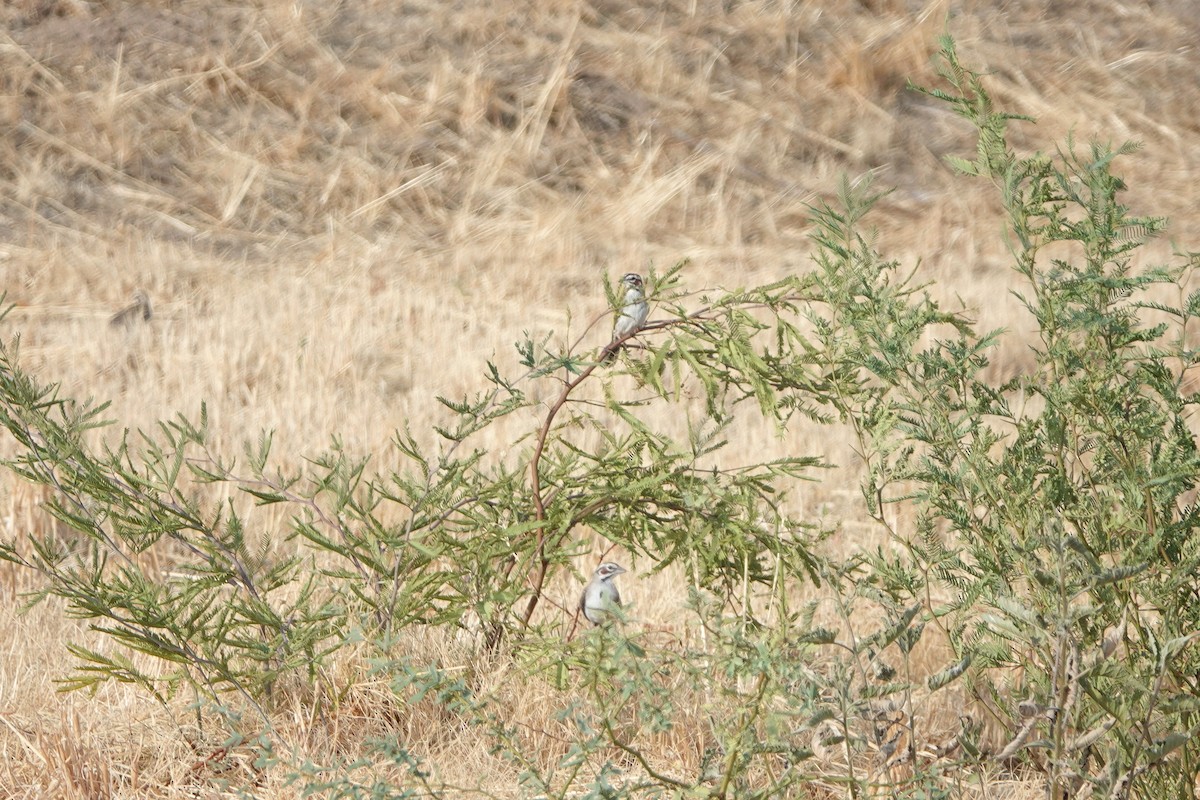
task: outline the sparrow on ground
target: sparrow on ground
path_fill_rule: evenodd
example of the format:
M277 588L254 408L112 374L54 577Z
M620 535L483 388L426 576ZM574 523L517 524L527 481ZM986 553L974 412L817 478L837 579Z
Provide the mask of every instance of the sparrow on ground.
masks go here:
M139 321L147 322L152 318L152 308L148 296L144 290L138 288L133 297L133 303L117 312L110 319L110 325L114 327L131 327Z
M620 594L614 582L615 577L626 572L624 568L613 562L603 562L596 568L590 581L583 590L579 603L579 608L585 618L596 626L611 620L614 614L614 609L619 608L621 604Z

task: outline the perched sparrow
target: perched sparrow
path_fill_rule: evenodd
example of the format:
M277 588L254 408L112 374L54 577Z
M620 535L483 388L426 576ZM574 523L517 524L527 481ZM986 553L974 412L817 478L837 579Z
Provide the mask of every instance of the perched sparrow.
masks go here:
M621 605L619 592L614 582L615 576L627 572L624 568L613 562L603 562L595 570L591 580L584 589L579 602L579 609L587 620L596 625L602 624L611 617L613 609Z
M114 327L132 327L138 320L149 321L152 316L152 310L149 298L144 290L138 289L134 294L133 303L119 311L110 318L110 325Z
M638 332L645 324L649 311L649 305L645 298L642 277L635 273L626 273L620 281L625 290L622 304L616 319L611 341L602 349L600 360L605 363L613 358L624 340Z

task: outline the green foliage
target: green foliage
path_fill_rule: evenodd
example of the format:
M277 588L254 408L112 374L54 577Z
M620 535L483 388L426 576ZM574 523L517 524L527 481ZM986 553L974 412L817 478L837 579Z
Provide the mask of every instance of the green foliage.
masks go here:
M1013 737L998 756L1028 758L1046 772L1050 797L1076 796L1083 788L1112 797L1126 796L1137 786L1190 794L1195 750L1195 649L1190 646L1198 618L1191 598L1198 551L1190 535L1198 521L1191 497L1200 465L1187 414L1194 401L1182 393L1185 372L1197 362L1183 335L1194 313L1186 297L1187 265L1133 268L1132 253L1164 224L1159 218L1133 216L1117 197L1125 184L1110 171L1116 158L1137 148L1093 143L1082 153L1070 139L1057 155L1018 157L1006 146L1005 125L1015 117L994 111L978 77L960 65L951 41L945 40L941 60L949 90L934 92L980 130L978 159L959 168L997 184L1007 213L1015 271L1025 280L1019 295L1041 331L1033 368L1006 387L990 387L979 379L988 341L965 335L930 346L899 378L881 374L883 403L903 444L880 448L872 494L910 497L920 513L919 529L907 537L917 567L955 590L953 601L929 610L944 627L957 652L982 667L971 675L972 689ZM1000 671L1011 671L1012 686L1002 695Z
M1188 292L1191 265L1138 267L1133 256L1164 221L1132 214L1118 199L1124 183L1111 169L1136 147L1068 142L1053 154L1018 155L1008 146L1007 125L1024 117L995 110L980 77L962 65L948 37L940 55L942 86L920 90L948 104L979 131L976 157L951 159L963 175L993 183L1002 201L1019 296L1040 334L1029 371L998 387L982 377L1001 331L979 332L965 316L940 309L910 271L881 256L863 222L880 194L844 180L836 201L813 209L814 270L769 286L691 295L682 263L647 280L659 316L609 367L551 336L517 343L520 376L489 363L481 393L440 401L448 413L435 442L405 429L393 441L404 466L384 475L334 445L293 475L273 467L269 435L231 462L209 449L205 412L98 450L87 443L106 409L62 399L19 369L15 343L0 345L0 419L20 447L9 468L53 492L47 508L62 527L0 546L0 557L41 573L47 593L121 646L115 654L74 646L81 667L63 686L84 689L104 680L133 681L164 699L183 688L222 710L233 696L257 711L269 741L271 710L299 692L317 709L336 706L345 691L328 669L334 656L364 645L401 709L430 708L458 728L476 732L537 797L803 797L816 780L856 796L951 797L991 763L1040 771L1049 797L1191 796L1197 755L1197 511L1192 499L1200 467L1184 379L1199 357L1185 334L1200 308L1200 292ZM821 475L822 459L809 455L715 468L729 423L750 413L786 431L796 418L849 427L863 461L863 509L898 546L837 561L821 555L826 529L788 514L787 490ZM615 624L575 635L568 615L546 607L547 587L589 549L592 535L624 548L644 572L678 566L692 586L688 621L696 640ZM306 795L349 797L487 795L482 787L446 787L413 744L386 736L361 761L292 767ZM516 680L553 698L555 731L528 731L513 722L513 693L487 692L475 678L495 659L511 659ZM403 643L425 629L468 643L474 656L463 673L407 655ZM967 700L973 710L943 745L933 745L924 708ZM690 775L664 765L654 747L677 738L704 754ZM500 420L515 423L535 419L503 456L479 444ZM657 430L646 410L670 404L684 434ZM272 535L280 509L289 516L287 542ZM156 671L127 656L130 650L155 657ZM1003 732L1003 742L987 742L984 727Z

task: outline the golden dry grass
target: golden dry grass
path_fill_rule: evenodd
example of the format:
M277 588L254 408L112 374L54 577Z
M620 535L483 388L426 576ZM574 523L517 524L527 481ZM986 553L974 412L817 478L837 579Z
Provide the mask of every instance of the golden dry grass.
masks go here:
M1125 163L1133 209L1172 217L1167 237L1143 251L1156 259L1200 233L1192 208L1200 138L1200 25L1190 2L872 1L774 2L525 0L517 3L355 0L346 3L26 0L0 7L0 287L15 306L1 334L22 336L22 364L41 379L61 382L66 395L110 399L117 427L142 428L207 401L217 446L232 454L264 428L276 431L277 452L292 460L322 450L333 433L383 471L399 460L387 440L405 424L425 440L444 411L433 399L476 390L487 359L515 371L513 343L528 333L572 340L605 311L600 278L691 258L684 280L695 288L757 284L807 267L806 204L830 195L838 175L876 172L879 184L897 189L876 211L880 247L935 282L938 296L971 309L983 328L1011 328L993 370L1019 370L1030 325L1014 301L992 189L952 176L940 157L970 148L969 132L942 108L904 91L905 79L930 84L935 37L948 27L968 63L985 67L997 100L1040 121L1014 128L1017 146L1047 148L1068 134L1143 141L1146 149ZM53 604L16 614L31 578L4 567L0 577L0 794L16 797L216 797L221 777L246 786L255 778L240 754L202 743L146 697L116 685L92 697L56 694L53 678L70 670L64 643L87 636ZM385 719L390 694L346 664L345 731L317 725L300 701L281 725L317 755L396 724L455 782L515 794L515 775L476 739L448 737L435 715ZM752 459L765 448L826 455L847 468L840 478L796 492L797 512L838 522L846 551L883 542L855 504L852 451L829 431L772 438L769 427L746 420L723 458ZM670 627L680 606L681 580L669 572L624 586L648 624ZM0 518L6 538L45 528L41 494L0 476ZM140 286L156 312L148 325L114 328L107 321ZM552 729L529 686L513 712L533 728ZM490 446L501 452L532 423L524 418L496 426ZM664 742L664 764L696 758L686 742ZM988 798L1035 792L997 776ZM288 788L266 781L261 797L288 797ZM521 682L498 665L492 685ZM589 333L598 346L608 331L603 321Z

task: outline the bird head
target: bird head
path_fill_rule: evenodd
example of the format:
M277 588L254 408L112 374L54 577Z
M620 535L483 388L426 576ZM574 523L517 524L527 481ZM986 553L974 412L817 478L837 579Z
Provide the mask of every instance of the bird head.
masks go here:
M603 562L594 570L593 577L598 580L607 580L618 575L627 572L624 568L614 562Z

